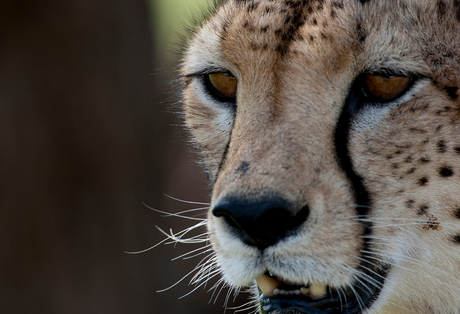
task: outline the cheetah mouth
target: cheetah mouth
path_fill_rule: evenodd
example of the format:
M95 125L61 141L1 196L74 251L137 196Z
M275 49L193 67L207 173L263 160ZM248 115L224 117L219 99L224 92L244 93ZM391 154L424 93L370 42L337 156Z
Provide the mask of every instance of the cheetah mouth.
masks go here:
M373 302L377 299L384 284L388 269L378 270L363 276L369 278L366 280L360 279L348 288L335 288L319 283L312 283L304 285L299 285L290 283L276 276L272 275L267 272L256 279L259 288L260 310L260 314L332 314L340 313L347 314L359 314L371 306Z

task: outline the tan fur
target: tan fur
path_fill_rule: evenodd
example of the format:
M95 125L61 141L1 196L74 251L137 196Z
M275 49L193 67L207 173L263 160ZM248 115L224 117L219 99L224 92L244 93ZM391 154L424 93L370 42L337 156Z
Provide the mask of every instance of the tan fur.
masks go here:
M364 4L354 0L334 1L305 1L308 5L287 6L301 1L274 0L230 1L225 3L196 33L188 44L181 72L185 76L183 98L186 123L199 149L213 185L211 208L221 198L231 194L252 197L268 194L281 195L299 209L307 203L311 212L302 233L267 249L264 256L232 235L224 221L209 214L210 237L227 282L234 286L245 286L267 268L274 269L286 279L298 283L317 281L336 287L344 287L352 282L363 244L363 225L357 221L353 187L335 157L334 131L352 82L362 72L389 68L423 75L418 88L407 100L383 114L364 111L354 120L349 133L349 151L354 170L362 179L373 203L367 218L373 221L371 249L378 253L375 261L393 265L377 301L364 313L460 313L460 244L454 241L460 232L460 105L457 88L460 84L460 1L405 0L393 1L371 0ZM235 113L206 96L200 77L192 74L213 67L229 70L238 80L237 108ZM424 228L433 216L442 228ZM439 175L444 167L453 172L449 177ZM300 18L306 20L297 29L293 28ZM248 165L247 171L240 170L243 162Z

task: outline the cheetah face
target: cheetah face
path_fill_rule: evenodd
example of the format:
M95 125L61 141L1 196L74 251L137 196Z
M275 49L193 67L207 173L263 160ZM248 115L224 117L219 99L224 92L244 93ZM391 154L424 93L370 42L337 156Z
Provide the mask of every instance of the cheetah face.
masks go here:
M404 0L400 1L314 0L227 0L196 32L186 49L181 71L184 87L183 98L185 121L201 154L213 188L208 220L209 236L225 281L235 288L251 286L258 297L260 313L283 314L314 313L457 313L460 309L460 191L460 105L457 92L460 81L460 4L455 1Z

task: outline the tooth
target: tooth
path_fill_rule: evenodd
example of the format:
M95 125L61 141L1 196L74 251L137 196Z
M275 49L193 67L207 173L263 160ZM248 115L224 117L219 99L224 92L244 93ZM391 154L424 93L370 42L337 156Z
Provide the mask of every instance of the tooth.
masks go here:
M313 299L319 299L323 297L326 293L326 285L317 283L315 283L310 286L310 294Z
M272 295L275 296L279 294L280 290L276 288L276 289L273 290Z
M309 289L305 287L301 287L300 292L302 293L300 294L307 295L309 294Z
M260 289L265 296L269 297L273 294L274 290L278 287L279 283L278 281L274 279L262 274L256 278L256 281Z

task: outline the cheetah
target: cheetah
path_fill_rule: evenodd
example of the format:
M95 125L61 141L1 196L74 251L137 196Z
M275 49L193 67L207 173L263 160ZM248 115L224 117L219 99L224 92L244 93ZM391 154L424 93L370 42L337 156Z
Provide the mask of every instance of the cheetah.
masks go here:
M256 313L287 314L359 313L368 314L401 313L460 313L460 0L226 0L217 4L214 11L196 28L185 46L180 71L184 123L200 155L212 189L206 225L215 255L214 262L228 285L236 289L249 287L256 298Z

